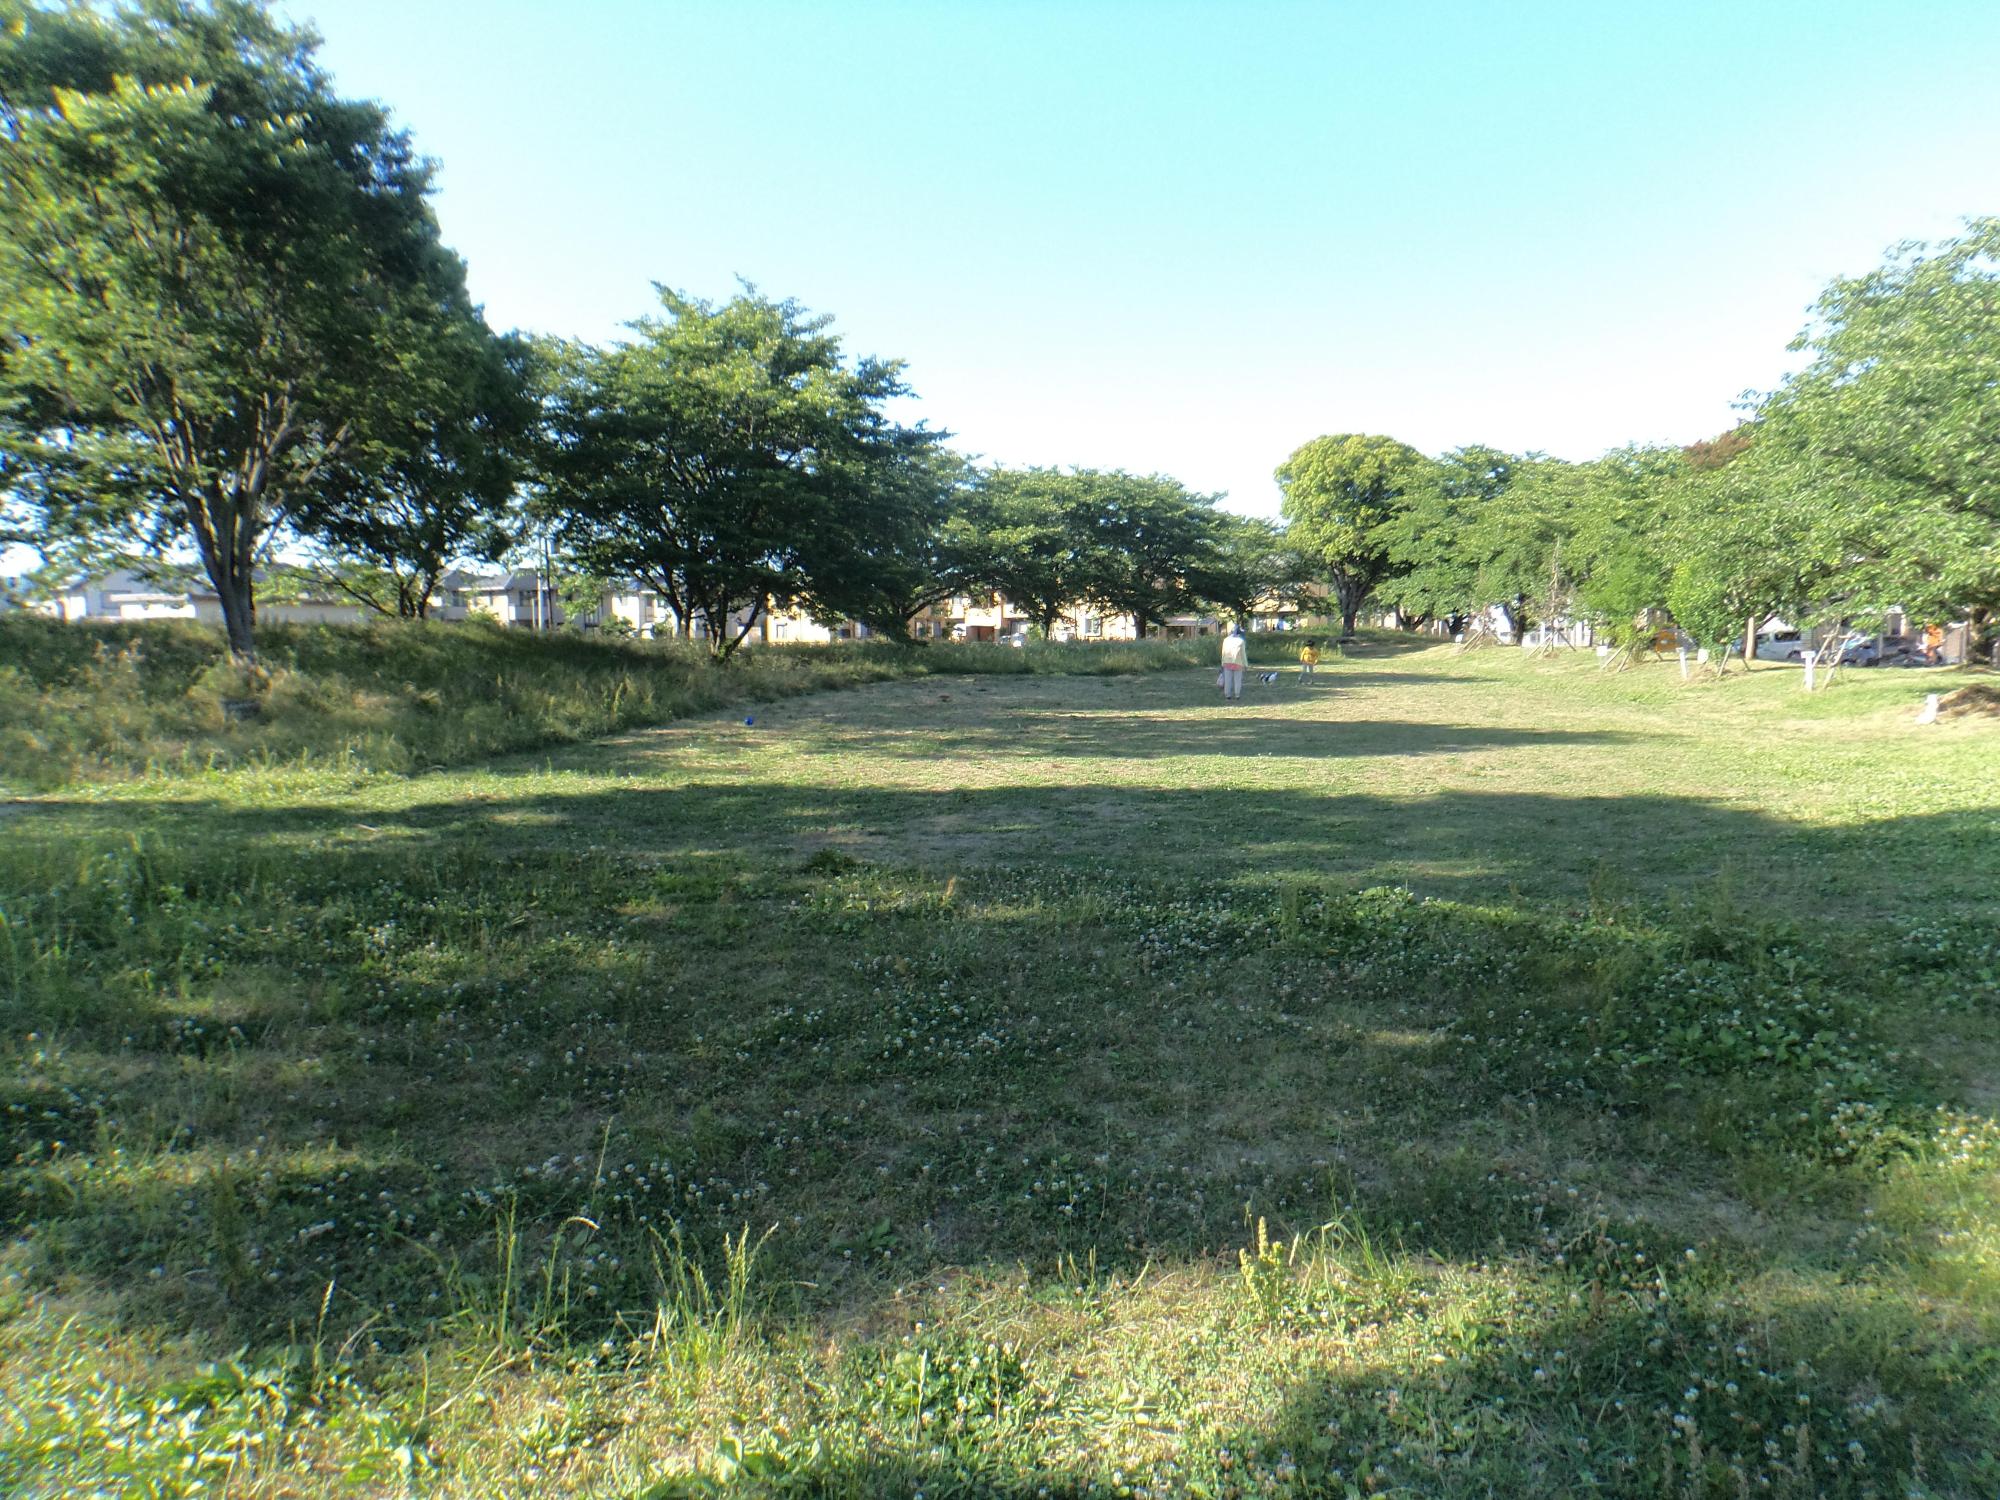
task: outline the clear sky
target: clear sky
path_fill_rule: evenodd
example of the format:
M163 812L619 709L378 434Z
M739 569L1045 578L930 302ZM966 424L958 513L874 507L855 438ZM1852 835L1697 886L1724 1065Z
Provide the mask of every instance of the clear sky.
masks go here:
M1432 452L1470 442L1584 458L1626 441L1688 442L1729 427L1741 392L1773 383L1821 285L1872 266L1892 242L1950 234L1965 214L2000 211L2000 0L1807 0L1256 4L1004 3L1000 0L678 4L658 0L286 0L286 13L317 22L339 88L383 100L441 166L438 214L492 323L605 340L650 307L652 281L719 298L741 277L835 315L851 350L904 357L925 418L991 460L1164 471L1251 512L1276 508L1271 469L1297 444L1323 432L1383 431Z

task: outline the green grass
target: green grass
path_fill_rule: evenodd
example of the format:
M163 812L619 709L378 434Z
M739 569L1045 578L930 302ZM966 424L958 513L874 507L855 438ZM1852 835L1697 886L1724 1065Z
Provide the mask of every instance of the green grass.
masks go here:
M748 649L723 666L697 644L509 631L491 623L439 624L383 621L367 626L265 626L258 631L259 665L254 677L229 663L219 629L191 622L67 625L31 615L0 616L0 784L35 788L248 765L405 772L455 765L504 752L578 741L738 703L934 672L1098 674L1152 670L1207 657L1193 644L1033 646L1023 650L963 644L900 647L879 643ZM256 701L256 717L234 720L224 712L228 700Z
M1208 666L1130 676L1010 675L908 676L500 759L416 776L323 759L71 784L0 810L0 1004L3 1014L0 1492L214 1494L886 1494L1959 1496L2000 1487L2000 1129L1992 1121L2000 981L2000 730L1988 719L1915 726L1915 702L1961 675L1862 672L1809 699L1782 669L1722 684L1382 640L1225 707Z

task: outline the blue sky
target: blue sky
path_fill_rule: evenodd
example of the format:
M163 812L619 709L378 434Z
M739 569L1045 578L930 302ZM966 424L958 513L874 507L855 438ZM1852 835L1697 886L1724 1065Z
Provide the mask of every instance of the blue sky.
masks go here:
M2000 210L2000 3L1744 0L1738 4L1589 3L1135 4L1122 3L674 4L656 0L286 0L325 34L324 60L344 92L382 98L441 166L438 215L493 323L602 339L650 307L652 281L722 297L739 275L835 315L851 349L906 358L923 416L991 460L1165 471L1252 512L1276 509L1270 471L1295 445L1325 431L1383 431L1432 452L1470 442L1584 458L1624 441L1691 441L1730 426L1737 396L1777 380L1808 307L1828 277L1866 270L1892 242L1950 234L1964 215Z

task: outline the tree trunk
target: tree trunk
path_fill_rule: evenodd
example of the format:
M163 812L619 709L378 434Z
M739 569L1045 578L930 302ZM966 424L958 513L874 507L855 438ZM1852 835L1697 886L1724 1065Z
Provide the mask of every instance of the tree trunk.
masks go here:
M255 662L254 631L254 601L251 579L245 570L224 569L222 578L210 580L215 584L222 610L229 651L234 661L247 666Z
M1753 611L1748 617L1745 634L1743 654L1746 672L1753 670L1757 641L1757 631L1760 620L1757 612Z
M1342 639L1354 637L1359 609L1364 598L1364 591L1350 578L1337 576L1333 579L1335 595L1343 624Z
M241 666L255 664L253 568L257 535L254 512L239 497L218 486L183 493L184 512L204 571L215 590L222 611L229 654Z
M719 661L727 661L748 637L765 615L765 602L761 598L750 606L751 615L732 638L728 625L729 601L723 601L723 614L724 624L721 630L711 632L714 653Z

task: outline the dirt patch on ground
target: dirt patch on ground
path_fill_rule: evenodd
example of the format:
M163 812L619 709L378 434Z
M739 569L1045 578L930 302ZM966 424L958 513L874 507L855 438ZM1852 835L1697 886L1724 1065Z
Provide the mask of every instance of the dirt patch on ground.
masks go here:
M2000 720L2000 686L1981 683L1960 688L1940 697L1938 718L1942 719L1965 720Z

